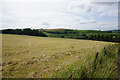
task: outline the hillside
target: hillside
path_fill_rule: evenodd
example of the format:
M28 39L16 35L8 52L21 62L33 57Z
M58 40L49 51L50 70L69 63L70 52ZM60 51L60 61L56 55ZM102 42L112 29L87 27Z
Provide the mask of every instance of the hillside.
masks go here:
M3 78L50 78L54 78L52 77L59 78L71 78L84 77L88 78L92 77L101 78L117 78L118 73L117 72L117 48L115 45L115 43L98 41L85 40L69 39L58 38L42 37L38 37L22 35L18 35L2 34L3 39L2 46L2 70ZM96 54L98 54L99 52L99 54L96 59Z
M67 29L65 30L52 30L44 31L45 34L49 37L64 38L80 39L91 40L103 41L114 42L120 42L120 33L117 33L117 30L110 31L106 31L94 30L77 30Z
M34 29L27 28L23 29L8 29L2 30L2 34L11 34L26 35L33 36L48 37L63 38L79 39L90 40L102 41L113 42L120 42L120 33L117 33L117 30L108 31L92 30L81 30L65 29Z

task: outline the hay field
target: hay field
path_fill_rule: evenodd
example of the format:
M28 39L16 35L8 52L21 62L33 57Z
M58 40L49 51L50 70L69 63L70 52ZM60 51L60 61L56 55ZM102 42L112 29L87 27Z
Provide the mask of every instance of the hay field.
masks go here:
M96 53L101 51L104 47L115 44L115 43L106 42L100 41L82 40L72 39L54 38L44 37L38 37L22 35L18 35L2 34L2 72L3 78L52 78L54 74L60 71L66 69L64 68L68 67L78 61L83 61L83 58L85 58L89 56L90 55L94 57Z

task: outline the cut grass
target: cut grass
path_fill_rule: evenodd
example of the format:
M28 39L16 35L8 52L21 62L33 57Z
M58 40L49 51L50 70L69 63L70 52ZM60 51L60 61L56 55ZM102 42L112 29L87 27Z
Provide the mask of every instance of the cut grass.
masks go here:
M111 75L113 75L115 72L115 76L110 76L112 77L116 77L116 69L114 72L113 68L115 68L116 64L111 61L115 60L115 63L117 58L117 54L116 51L112 51L115 53L113 53L116 57L113 57L111 60L111 57L107 59L107 60L108 61L103 63L103 60L105 60L102 54L101 50L105 47L107 48L110 45L114 45L115 43L106 42L98 41L82 40L68 39L43 37L38 37L21 35L17 35L3 34L2 37L3 37L2 50L2 66L3 64L2 72L3 78L33 78L31 77L38 78L47 78L58 77L62 78L75 77L75 78L80 77L79 74L81 77L104 77L109 77L109 71L111 71ZM90 64L92 63L93 65L94 58L94 57L98 51L100 54L97 59L99 62L99 59L102 60L102 65L104 66L98 65L97 64L96 71L97 69L96 74L98 74L97 76L95 74L95 72L92 76L92 68L94 66ZM106 67L109 62L109 65L113 65L113 67L107 69ZM106 71L106 75L102 75L102 73L99 74L97 73L99 72L103 72ZM63 73L65 75L63 76L56 76L60 74L59 72ZM100 70L101 67L105 67L101 69ZM65 73L68 71L68 74ZM72 64L73 66L73 67L71 66ZM75 70L75 71L73 70L74 68ZM72 72L72 77L71 75ZM108 74L107 72L108 70Z

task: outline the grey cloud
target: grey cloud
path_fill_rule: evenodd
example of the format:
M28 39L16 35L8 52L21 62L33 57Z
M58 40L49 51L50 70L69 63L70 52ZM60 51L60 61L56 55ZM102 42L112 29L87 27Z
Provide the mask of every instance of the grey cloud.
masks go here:
M79 3L74 3L70 5L70 9L74 9L72 10L77 9L79 11L92 12L92 9L93 7L89 5L84 3L85 4Z
M118 10L117 6L117 2L83 2L77 1L72 3L70 5L70 10L81 14L84 15L91 15L92 13L92 15L96 14L108 16L114 16L114 12L116 16L116 12L113 11Z
M92 12L92 8L88 8L87 10L86 8L86 12Z
M46 25L47 26L52 25L47 22L43 22L42 25Z
M87 24L87 22L81 22L78 24Z
M118 2L91 2L92 4L101 5L107 5L108 6L116 4Z
M92 20L88 21L88 23L96 23L96 21L95 20Z
M92 23L96 23L96 21L94 20L80 20L79 24L85 24Z
M112 11L104 12L100 15L102 16L118 16L118 11L116 10L117 11Z

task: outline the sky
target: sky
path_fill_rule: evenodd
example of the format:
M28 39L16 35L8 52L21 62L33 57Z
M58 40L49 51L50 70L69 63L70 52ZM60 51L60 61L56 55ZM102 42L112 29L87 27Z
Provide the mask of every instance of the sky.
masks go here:
M107 30L118 29L118 0L107 0L103 2L102 0L98 2L99 1L93 0L53 0L0 0L0 29L17 29L17 28L21 29L25 28L38 29L42 28L45 29L52 29L61 28L72 29L87 30L91 30L89 29L96 30Z

